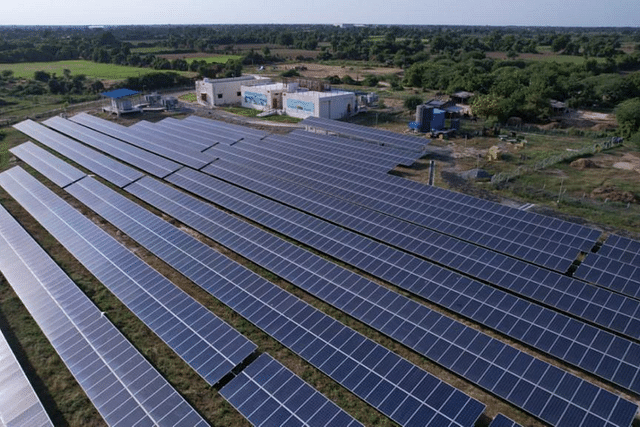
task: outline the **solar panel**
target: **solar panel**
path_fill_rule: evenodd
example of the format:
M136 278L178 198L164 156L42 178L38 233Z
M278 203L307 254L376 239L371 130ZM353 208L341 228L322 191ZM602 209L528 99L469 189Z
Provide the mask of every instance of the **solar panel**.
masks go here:
M529 408L528 410L530 410ZM534 409L535 409L535 408L534 407Z
M501 414L497 414L496 416L489 426L490 427L521 427L521 426L512 420Z
M323 221L194 171L183 170L168 179L171 183L280 233L369 273L495 330L630 390L640 392L640 376L637 364L640 360L640 345L543 307L482 284L382 244L339 228ZM182 209L170 204L157 205L161 209L220 241L232 250L249 252L248 257L260 265L261 259L267 260L266 268L313 293L305 284L309 283L328 294L332 288L327 280L346 289L353 288L369 289L354 273L332 271L330 262L318 257L314 260L314 272L299 275L295 267L308 255L302 249L276 239L260 238L261 233L251 232L252 240L276 254L283 253L294 262L287 263L278 256L259 258L259 251L233 237L222 241L223 232L203 226L208 222L220 222L233 231L228 221L213 208L193 199L179 196L176 191L157 186L153 191L179 198ZM615 342L608 351L602 342ZM142 179L140 185L152 185L150 180ZM239 226L236 233L242 234L243 227ZM314 274L318 276L312 279L306 277ZM193 219L194 214L200 217L197 221Z
M600 249L598 253L605 256L615 259L627 264L636 265L640 263L640 241L613 234L611 234Z
M235 132L245 138L251 137L261 139L270 134L264 131L251 128L247 126L239 125L201 117L193 115L184 118L184 122L197 123L203 125L210 129L222 129Z
M137 425L206 426L207 424L201 417L124 337L29 235L4 209L0 207L0 270L61 358L109 426Z
M138 131L84 113L80 113L69 120L79 124L85 127L128 143L132 145L159 155L176 162L187 165L191 167L200 168L210 161L207 156L203 155L196 149L177 142L167 142L165 139L153 138L147 133Z
M135 125L135 128L142 128L146 131L152 131L154 135L159 134L165 135L175 139L179 143L183 144L190 149L196 150L199 152L203 151L219 143L207 137L198 136L173 127L168 123L161 121L153 124L149 123L141 124L141 122Z
M261 147L268 147L274 150L282 151L292 155L294 154L303 157L310 155L320 156L324 159L337 162L350 163L362 168L370 169L372 173L386 173L395 167L394 163L382 160L379 158L367 156L363 154L359 155L355 153L349 154L343 153L337 150L332 146L327 146L319 148L315 147L312 143L298 145L297 143L293 142L286 136L273 136L260 141L254 141ZM240 141L238 144L234 144L234 147L242 145L244 141Z
M143 174L123 164L98 153L94 150L85 146L41 125L30 120L26 120L15 125L13 127L52 149L85 168L94 172L115 185L119 187L123 187L141 177Z
M104 188L98 192L95 188L83 194L75 193L81 201L118 226L132 238L204 289L261 328L386 415L400 424L411 419L442 420L444 425L472 425L483 410L483 405L422 371L416 367L415 375L418 379L432 382L447 392L445 401L437 400L420 403L424 400L411 394L411 389L403 388L388 379L390 369L397 364L404 366L405 362L398 356L347 328L276 286L210 248L184 232L174 227L120 195L95 182L99 186ZM363 364L373 351L378 355L394 362L374 372L371 363ZM352 338L351 345L357 341L357 346L342 350L343 341L332 343L334 334L320 336L326 327L337 334ZM372 391L380 388L394 392L393 399L402 398L392 406L386 400L386 396ZM109 199L119 199L117 209L102 209L97 205L110 205ZM99 193L107 196L94 204L87 195ZM361 379L367 377L366 388L357 388L359 381L353 382L356 374ZM342 363L350 369L333 372L335 368ZM120 213L129 212L127 217L118 218ZM395 404L404 402L400 407ZM326 365L329 358L332 362Z
M355 180L341 178L347 170L352 170L357 166L344 163L326 161L323 156L312 157L307 154L298 154L297 158L292 150L282 153L278 148L270 147L248 141L242 141L231 148L220 146L211 147L206 152L236 163L247 162L268 166L258 168L263 173L269 173L282 179L286 179L349 201L354 203L418 225L497 250L562 272L567 270L579 253L579 249L526 232L517 231L503 227L499 224L470 218L463 214L439 208L403 195L405 191L399 188L394 188L394 193L384 192L370 178L376 175L370 171L366 174L369 178Z
M53 425L42 404L5 338L0 330L0 426L21 426L44 427ZM0 215L3 220L5 215ZM1 206L0 210L5 211Z
M640 300L640 256L639 252L640 242L611 234L597 253L589 253L575 272L574 276Z
M244 138L237 132L225 130L214 130L204 129L196 123L185 122L183 121L171 118L166 118L156 124L158 126L187 133L192 137L199 137L201 141L213 143L232 144Z
M318 141L324 143L331 144L350 149L366 152L376 155L382 156L391 159L402 165L409 166L415 162L421 155L420 153L412 153L405 150L397 149L390 147L375 145L351 139L334 136L312 133L301 130L294 130L287 135L306 141Z
M202 170L207 173L236 185L318 216L326 220L408 251L412 253L453 267L470 275L569 313L612 330L618 331L632 338L640 338L640 322L634 317L640 310L638 302L586 284L562 275L462 242L446 243L447 236L435 236L427 230L401 222L394 226L399 220L371 211L364 211L356 206L347 203L279 179L259 173L256 168L243 168L220 159Z
M232 380L220 390L221 395L255 426L282 426L297 425L313 427L339 426L348 427L363 426L360 423L277 361L267 354L262 354Z
M89 220L21 169L15 168L0 174L0 184L76 258L137 316L208 383L214 385L257 349L255 345L161 275ZM66 188L72 195L78 194L80 188L90 188L98 182L88 177Z
M64 187L80 179L87 175L58 158L50 154L45 150L30 142L26 142L8 150L13 154L25 162L31 165L38 170L42 171L53 182L60 187Z
M179 164L134 146L122 143L122 142L111 137L83 126L60 117L53 117L43 122L46 126L69 136L83 143L112 156L143 169L152 175L161 178L175 171L181 167Z
M327 119L312 117L308 117L301 122L307 129L311 128L324 130L336 133L340 135L352 137L375 142L387 146L397 147L414 151L423 151L430 140L413 136L402 135L394 132L376 129L364 126Z

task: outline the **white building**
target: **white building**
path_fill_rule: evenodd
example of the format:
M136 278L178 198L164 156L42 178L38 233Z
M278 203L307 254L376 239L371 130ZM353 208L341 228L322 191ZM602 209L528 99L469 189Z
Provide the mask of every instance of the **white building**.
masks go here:
M248 87L242 86L242 107L257 109L263 111L273 111L294 117L303 118L311 116L332 119L341 119L355 114L357 107L356 97L355 93L335 90L323 92L311 91L305 88L300 88L297 83L275 83Z
M284 112L289 116L301 118L314 117L330 119L341 119L355 114L357 110L356 95L352 92L333 90L328 92L302 91L288 92L283 94L283 100Z
M196 82L196 92L197 102L201 105L209 107L224 105L240 105L242 99L241 90L241 86L250 86L258 84L264 84L271 81L269 79L256 76L243 76L239 77L218 79L210 79L206 78Z
M283 110L283 93L290 91L297 90L297 84L295 83L286 84L282 83L273 83L271 84L264 84L249 86L243 85L241 89L241 105L242 107L255 109L263 111L274 110Z

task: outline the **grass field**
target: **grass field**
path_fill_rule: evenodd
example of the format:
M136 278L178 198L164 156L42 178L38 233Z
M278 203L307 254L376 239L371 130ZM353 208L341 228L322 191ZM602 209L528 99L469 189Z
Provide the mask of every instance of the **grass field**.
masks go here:
M71 60L67 61L43 62L8 64L0 64L0 71L7 70L12 70L15 77L22 78L33 78L35 71L45 71L49 73L54 73L61 76L66 68L70 70L72 75L83 74L90 78L101 80L123 80L129 77L137 77L155 71L155 70L148 68L133 67L99 63L83 60ZM188 74L190 73L179 72L182 74Z

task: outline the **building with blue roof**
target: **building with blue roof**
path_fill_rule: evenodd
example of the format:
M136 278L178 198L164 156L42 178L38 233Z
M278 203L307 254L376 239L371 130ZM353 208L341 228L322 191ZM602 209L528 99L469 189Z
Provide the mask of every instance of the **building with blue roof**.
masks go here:
M141 92L129 89L123 88L101 93L102 99L109 102L103 102L103 111L107 111L119 115L141 111L134 103L134 97L138 96Z

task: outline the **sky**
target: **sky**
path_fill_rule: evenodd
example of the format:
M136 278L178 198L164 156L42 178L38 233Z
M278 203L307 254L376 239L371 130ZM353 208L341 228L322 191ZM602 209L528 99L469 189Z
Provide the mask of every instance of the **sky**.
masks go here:
M640 27L640 0L447 0L265 0L99 0L24 0L18 1L0 0L0 25L80 25L189 24L337 24L344 23L367 24L422 25L555 26L599 27Z

